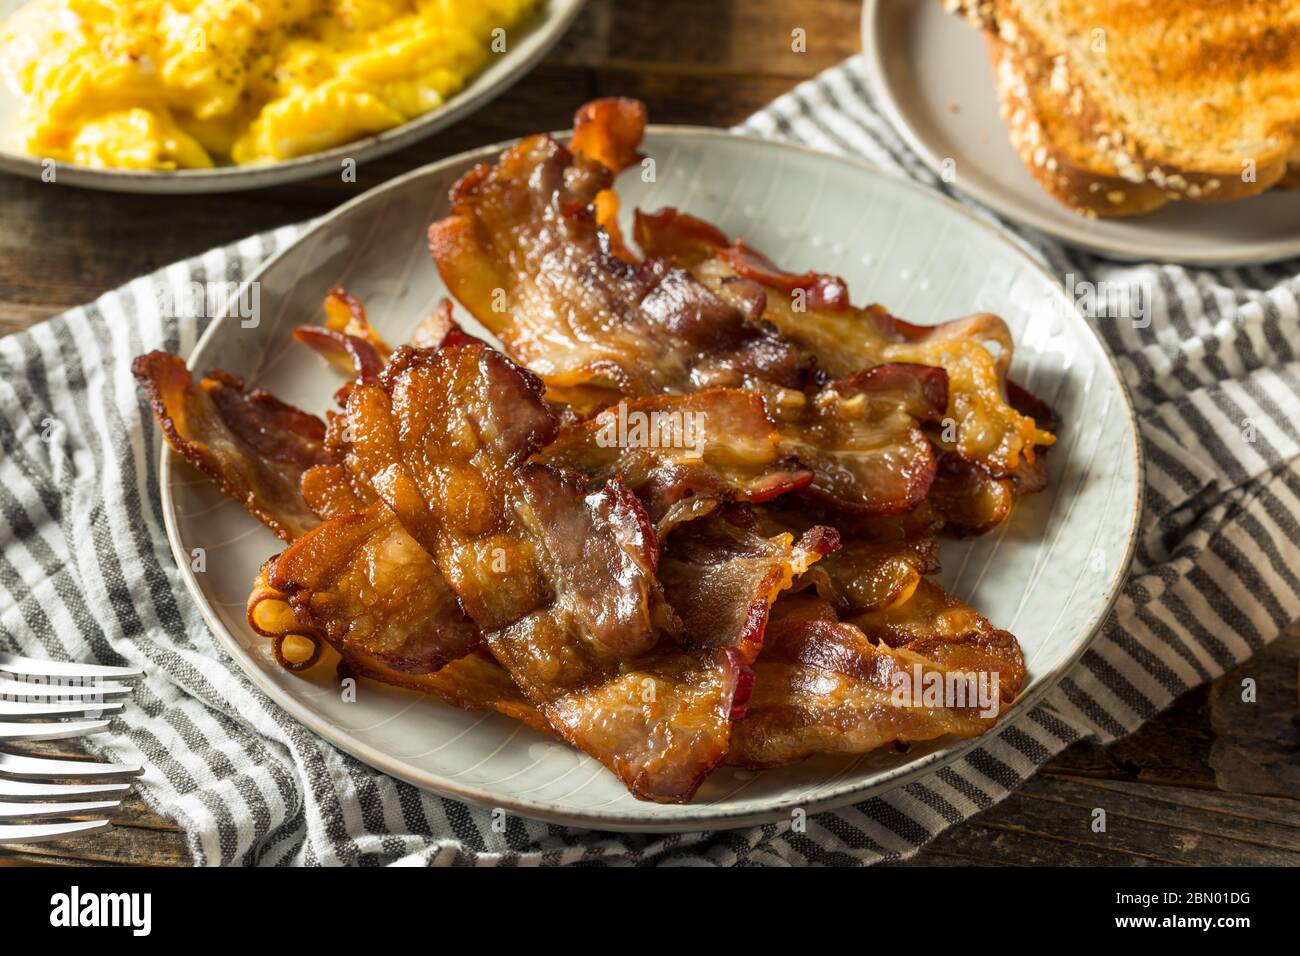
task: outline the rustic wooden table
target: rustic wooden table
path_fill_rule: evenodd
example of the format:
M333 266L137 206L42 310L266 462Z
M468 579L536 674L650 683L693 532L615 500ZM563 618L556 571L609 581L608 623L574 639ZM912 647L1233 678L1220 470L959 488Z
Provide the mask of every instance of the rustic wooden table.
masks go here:
M77 190L0 175L0 334L14 332L178 259L262 230L312 217L395 175L462 150L544 129L568 127L575 106L597 95L630 95L646 100L653 121L723 126L740 121L791 86L859 50L857 0L593 0L569 34L539 67L481 113L422 144L362 167L355 185L329 179L230 196L168 197L128 196ZM1293 634L1212 687L1191 692L1137 734L1107 749L1083 742L1068 750L1005 802L938 838L914 864L1300 864L1300 724L1296 724L1298 634ZM0 850L0 863L188 865L183 834L133 797L110 834L100 838ZM1260 703L1241 705L1237 689L1245 676L1257 679ZM1094 833L1090 827L1093 807L1107 809L1107 833ZM791 51L794 29L805 30L806 52ZM72 748L49 745L31 752L72 753Z

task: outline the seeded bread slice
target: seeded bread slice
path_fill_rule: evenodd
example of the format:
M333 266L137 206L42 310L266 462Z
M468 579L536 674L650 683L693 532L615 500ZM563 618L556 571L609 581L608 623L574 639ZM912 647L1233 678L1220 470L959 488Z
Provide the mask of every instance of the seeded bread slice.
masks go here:
M1210 77L1196 82L1203 95L1184 124L1194 134L1214 141L1186 166L1169 163L1167 156L1189 155L1188 130L1157 124L1154 128L1176 142L1171 146L1152 137L1152 125L1124 121L1135 99L1156 104L1164 99L1187 100L1186 89L1165 89L1152 81L1149 67L1133 68L1136 32L1147 45L1145 56L1156 63L1185 65L1190 56L1164 49L1172 42L1185 42L1197 15L1224 8L1227 0L1147 0L1143 3L1075 0L944 0L945 6L982 28L988 35L1003 108L1016 149L1030 171L1052 196L1085 215L1116 217L1150 212L1172 199L1232 201L1292 182L1300 171L1300 75L1282 96L1290 105L1273 100L1253 107L1234 92L1240 80ZM1230 30L1206 28L1205 50L1195 62L1220 63L1228 57L1223 47L1249 49L1255 34L1239 23ZM1260 70L1271 76L1293 59L1300 74L1300 51L1278 52L1272 39L1257 40ZM1269 17L1258 11L1257 27L1300 30L1300 14L1281 13L1279 4ZM1097 84L1123 87L1129 74L1138 90L1098 96ZM1269 112L1272 132L1261 141L1255 107ZM1254 89L1282 89L1271 79L1248 84ZM1242 112L1240 116L1220 115L1225 102ZM1240 52L1234 63L1248 64L1252 56ZM1144 25L1135 19L1138 6L1150 22ZM1256 9L1255 0L1239 0L1245 7ZM1181 74L1180 88L1193 82Z
M1164 205L1168 201L1165 192L1150 182L1135 183L1123 177L1097 145L1097 128L1103 123L1093 103L1075 86L1065 86L1042 56L1026 54L990 34L988 42L1004 119L1008 124L1011 143L1025 166L1044 190L1061 203L1088 217L1117 217L1143 214Z

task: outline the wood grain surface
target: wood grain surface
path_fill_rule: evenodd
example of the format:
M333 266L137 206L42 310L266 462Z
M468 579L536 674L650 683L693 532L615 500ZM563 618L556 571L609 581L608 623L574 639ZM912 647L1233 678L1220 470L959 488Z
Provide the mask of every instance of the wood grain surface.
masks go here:
M0 175L0 335L16 331L173 261L268 228L313 217L395 175L463 150L535 131L568 126L575 107L593 96L630 95L646 100L653 122L725 126L739 121L800 81L858 51L859 0L592 0L567 37L539 67L481 113L419 145L361 167L354 185L332 178L228 196L158 197L98 193ZM1212 686L1192 691L1133 736L1108 748L1082 742L1061 755L1006 801L945 833L907 865L1005 865L1300 864L1300 729L1297 681L1300 629ZM183 834L133 795L115 819L116 829L97 838L0 849L0 864L131 865L184 866L190 862ZM25 747L31 753L75 754L75 744ZM1241 684L1247 677L1256 681L1258 702L1242 703ZM795 29L805 30L806 52L791 51ZM1093 830L1094 810L1106 810L1106 832Z

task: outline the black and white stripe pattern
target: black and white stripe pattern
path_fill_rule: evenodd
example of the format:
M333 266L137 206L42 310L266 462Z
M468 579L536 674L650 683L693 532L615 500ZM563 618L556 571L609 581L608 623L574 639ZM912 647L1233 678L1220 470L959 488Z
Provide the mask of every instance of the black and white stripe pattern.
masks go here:
M238 280L296 236L292 226L170 267L0 343L0 647L38 656L144 665L150 676L120 721L105 752L149 767L141 787L150 803L185 826L196 861L206 864L460 864L464 865L869 863L908 856L944 829L997 802L1068 744L1089 734L1107 742L1132 731L1185 690L1219 675L1272 639L1300 613L1297 544L1300 540L1300 264L1220 271L1120 266L1093 259L1021 231L1020 240L1061 275L1149 283L1155 295L1150 326L1109 323L1099 329L1118 359L1138 404L1149 471L1148 503L1135 571L1100 639L1043 703L951 766L854 808L812 817L801 834L784 824L708 835L632 836L575 831L513 817L496 833L486 812L426 794L376 772L313 737L261 694L217 647L182 586L165 538L157 488L159 435L128 371L131 357L156 347L188 354L205 322L159 314L160 289L191 280ZM945 190L873 108L860 62L854 59L804 84L749 120L743 129L856 156Z

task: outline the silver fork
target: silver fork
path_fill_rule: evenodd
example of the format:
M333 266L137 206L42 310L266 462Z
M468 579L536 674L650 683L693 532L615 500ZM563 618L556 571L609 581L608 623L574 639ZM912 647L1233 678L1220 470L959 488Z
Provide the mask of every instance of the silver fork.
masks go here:
M0 748L0 844L30 843L111 829L106 813L118 809L131 784L125 779L143 773L141 766L34 757ZM120 712L133 687L120 681L142 676L140 669L38 660L0 652L0 742L56 740L103 732L112 722L107 717ZM96 819L43 823L30 821L89 816Z

